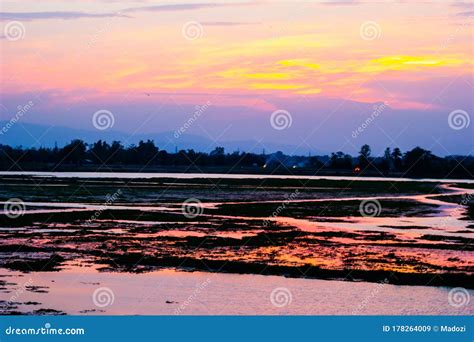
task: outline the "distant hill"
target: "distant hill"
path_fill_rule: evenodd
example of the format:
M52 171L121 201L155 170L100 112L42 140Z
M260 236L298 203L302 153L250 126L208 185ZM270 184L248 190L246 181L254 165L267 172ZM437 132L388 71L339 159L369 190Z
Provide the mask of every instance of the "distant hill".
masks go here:
M184 133L176 139L173 132L163 132L151 134L139 134L131 136L124 132L109 130L104 131L94 130L86 130L60 126L50 126L26 123L16 123L4 134L0 135L0 144L10 145L16 147L20 146L27 147L54 147L55 145L61 147L68 143L73 139L80 139L88 143L94 142L100 139L110 142L116 140L120 141L126 146L133 144L137 144L140 140L154 140L155 144L162 150L173 152L177 149L193 149L196 151L209 152L217 146L223 146L227 152L240 151L259 153L265 149L266 153L281 151L287 154L295 155L320 154L318 155L328 154L316 149L310 150L308 146L297 147L297 146L285 144L279 144L272 142L258 142L254 140L248 140L230 141L222 140L215 142L208 138L196 135ZM0 127L4 127L7 121L0 121Z

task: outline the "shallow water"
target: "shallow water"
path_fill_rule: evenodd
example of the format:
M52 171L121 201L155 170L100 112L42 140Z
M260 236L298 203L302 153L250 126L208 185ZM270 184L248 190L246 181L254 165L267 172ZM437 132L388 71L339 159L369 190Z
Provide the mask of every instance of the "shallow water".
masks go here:
M324 179L333 180L345 180L354 181L361 180L368 181L413 182L426 182L449 183L457 182L474 184L474 179L443 179L425 178L421 179L405 178L381 177L366 177L344 176L309 176L303 175L299 176L287 175L267 175L245 174L230 174L208 173L156 173L112 172L63 172L11 171L0 171L0 176L25 176L48 177L73 178L108 178L131 179L171 178L182 179L193 179L197 178L216 179L222 178L223 179L303 179L320 180Z
M139 274L123 273L100 273L92 268L69 267L60 272L42 272L26 274L20 277L18 272L0 270L0 275L6 275L5 280L15 279L19 284L26 283L39 287L48 292L42 293L27 290L18 295L18 301L44 303L35 305L19 305L19 311L28 312L42 308L62 311L68 314L158 315L359 315L466 315L474 313L474 300L459 307L453 306L448 299L450 289L439 287L413 286L397 286L381 283L332 281L309 279L295 279L273 276L241 275L195 272L157 271ZM105 296L100 304L112 303L103 307L95 305L93 298L96 290ZM9 286L10 293L0 293L0 300L8 301L14 293L15 286ZM469 297L474 297L474 290L468 290Z

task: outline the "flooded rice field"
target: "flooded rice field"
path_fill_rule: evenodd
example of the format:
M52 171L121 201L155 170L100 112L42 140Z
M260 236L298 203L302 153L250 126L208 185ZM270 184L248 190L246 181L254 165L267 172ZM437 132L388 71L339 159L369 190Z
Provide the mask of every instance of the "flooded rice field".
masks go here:
M470 181L402 180L335 178L220 177L201 175L190 177L100 177L57 174L4 174L0 175L0 292L0 313L6 314L351 314L474 314L473 301L469 301L474 289L474 249L472 243L474 228L474 185ZM103 307L94 295L100 290L108 303ZM272 296L278 289L284 296ZM283 306L276 300L285 299Z

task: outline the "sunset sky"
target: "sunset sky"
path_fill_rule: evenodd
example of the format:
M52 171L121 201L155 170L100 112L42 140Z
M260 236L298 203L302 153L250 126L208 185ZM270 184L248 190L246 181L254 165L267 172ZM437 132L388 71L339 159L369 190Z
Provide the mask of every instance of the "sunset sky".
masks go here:
M259 150L268 142L297 146L306 150L355 152L364 143L370 143L377 155L387 146L405 149L420 145L441 155L474 153L474 30L474 7L470 1L416 1L312 1L296 2L292 1L212 2L80 0L48 1L8 1L2 1L0 12L1 120L9 121L19 107L33 100L34 107L21 117L19 124L30 123L94 130L91 119L96 110L106 109L114 114L115 123L111 129L131 134L176 131L192 116L197 105L211 104L185 133L203 136L217 141L246 140L260 141ZM291 126L281 130L274 129L269 120L275 110L286 110L291 116ZM455 110L466 112L470 124L460 129L450 128L448 115ZM355 138L353 132L373 114L374 105L385 103L387 107ZM12 36L13 28L19 28L21 37Z

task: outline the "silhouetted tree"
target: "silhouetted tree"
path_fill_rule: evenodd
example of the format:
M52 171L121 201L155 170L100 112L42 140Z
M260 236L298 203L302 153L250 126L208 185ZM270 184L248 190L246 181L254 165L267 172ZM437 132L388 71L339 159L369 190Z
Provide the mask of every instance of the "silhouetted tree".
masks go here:
M359 153L359 163L362 170L368 168L371 162L371 149L369 145L365 144L361 147L361 149Z
M90 154L90 159L94 162L101 164L106 163L107 160L110 155L110 146L107 142L100 140L96 142L95 142L89 150Z
M34 169L38 170L69 165L80 165L86 162L91 166L114 165L121 164L125 165L156 166L210 166L225 167L237 170L242 167L251 167L260 168L266 164L266 170L286 172L291 169L294 173L301 169L312 172L324 169L334 169L352 172L353 164L353 157L341 151L333 153L329 156L289 156L280 151L270 154L258 154L241 152L225 153L224 147L218 147L209 153L199 152L192 149L182 150L172 153L159 149L152 140L141 141L136 145L125 147L119 142L115 141L110 144L103 140L88 145L81 140L74 140L62 148L36 148L13 147L0 144L0 169L5 170ZM400 149L395 147L392 152L388 147L384 152L383 156L376 158L372 157L369 145L363 145L359 155L359 163L368 166L372 165L377 166L376 170L369 171L374 174L380 168L385 172L392 170L402 171L411 176L466 178L473 178L474 170L474 156L450 156L442 158L437 157L427 150L417 147L402 155Z
M212 157L213 163L211 163L217 166L218 165L223 165L223 164L225 160L225 152L224 147L217 146L213 151L211 151L209 156Z
M148 140L145 142L141 140L139 143L137 147L135 147L136 157L138 164L145 164L143 165L153 164L155 160L157 157L158 152L158 148L155 146L154 141L150 140Z
M401 170L402 166L402 154L399 148L397 147L393 149L392 156L392 157L394 168L397 170Z
M72 163L78 165L82 164L86 157L86 153L87 145L81 140L78 139L71 141L71 143L63 147L59 152L60 156L60 161L67 163Z
M393 167L393 163L391 151L389 147L387 147L384 152L384 154L381 165L381 169L385 171L388 171L392 169Z
M336 169L352 169L352 158L349 154L345 154L341 151L337 151L339 152L333 153L331 154L330 163L330 167Z
M107 158L110 163L112 163L123 162L125 157L125 153L123 145L118 141L113 141L111 146L110 147L110 153Z
M435 164L438 158L429 151L419 147L415 147L414 149L405 153L403 161L406 173L415 176L419 176L433 173Z

